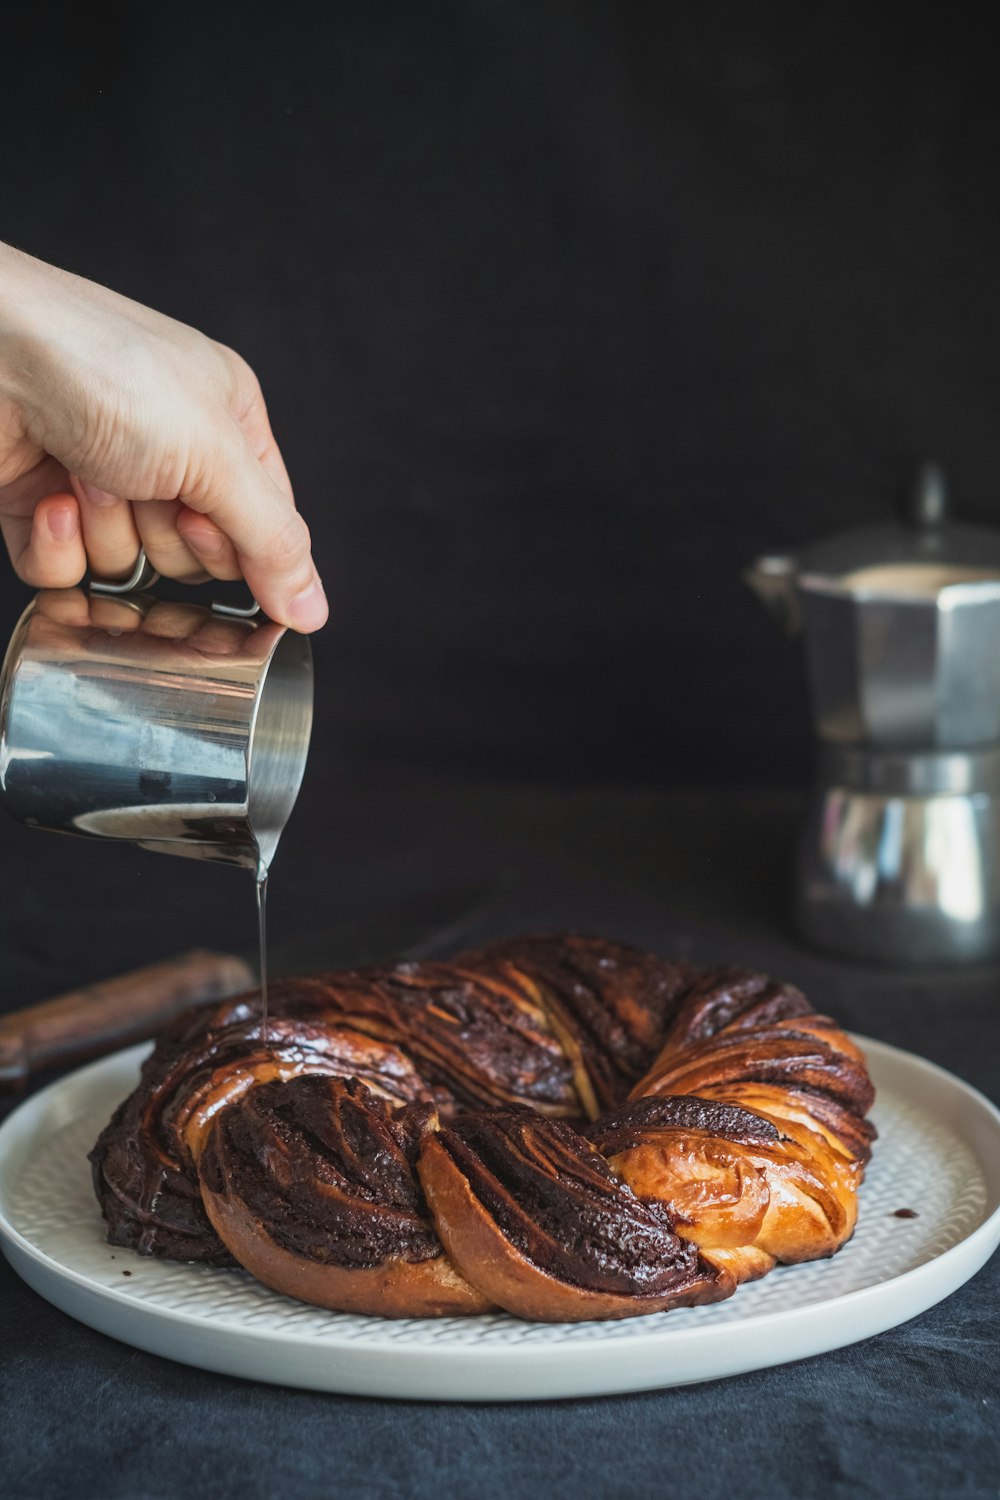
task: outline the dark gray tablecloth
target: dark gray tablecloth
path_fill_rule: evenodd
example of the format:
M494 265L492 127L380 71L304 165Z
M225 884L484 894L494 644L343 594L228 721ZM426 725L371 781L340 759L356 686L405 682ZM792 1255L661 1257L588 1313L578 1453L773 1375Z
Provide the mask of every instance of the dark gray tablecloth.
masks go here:
M128 1497L415 1496L696 1497L997 1496L1000 1491L1000 1257L954 1295L897 1330L830 1354L726 1381L625 1397L511 1406L424 1405L327 1396L213 1376L132 1350L77 1324L35 1295L0 1260L0 1492L9 1500L73 1497ZM281 968L399 948L464 916L466 939L564 926L621 936L661 951L757 966L802 985L818 1005L855 1029L922 1053L1000 1100L1000 969L900 973L855 966L809 953L787 932L785 896L797 798L769 792L651 793L457 786L410 777L313 774L279 855L272 893L272 932ZM251 885L237 873L81 841L48 839L4 823L0 828L0 951L5 1009L196 943L250 949L254 938Z

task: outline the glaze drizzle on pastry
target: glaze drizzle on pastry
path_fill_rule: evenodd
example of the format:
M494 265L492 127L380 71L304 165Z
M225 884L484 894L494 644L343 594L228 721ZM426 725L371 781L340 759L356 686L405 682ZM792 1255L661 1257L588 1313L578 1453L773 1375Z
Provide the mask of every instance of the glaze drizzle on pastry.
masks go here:
M457 1315L497 1309L545 1321L619 1317L720 1300L774 1266L833 1254L854 1231L859 1187L875 1132L866 1118L874 1093L859 1049L793 987L731 968L700 971L609 940L564 936L514 939L440 963L384 965L271 985L268 1040L262 1039L259 998L252 994L187 1013L162 1036L134 1093L120 1106L90 1155L110 1242L174 1259L241 1265L276 1290L325 1307L388 1316Z

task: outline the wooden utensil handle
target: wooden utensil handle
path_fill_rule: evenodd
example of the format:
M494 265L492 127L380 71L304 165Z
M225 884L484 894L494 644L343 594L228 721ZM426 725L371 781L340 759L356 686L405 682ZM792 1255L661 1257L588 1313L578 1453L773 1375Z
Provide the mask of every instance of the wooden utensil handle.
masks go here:
M248 965L236 955L196 949L175 957L80 989L0 1017L0 1085L18 1084L37 1070L148 1038L188 1005L233 994L252 986L256 978Z

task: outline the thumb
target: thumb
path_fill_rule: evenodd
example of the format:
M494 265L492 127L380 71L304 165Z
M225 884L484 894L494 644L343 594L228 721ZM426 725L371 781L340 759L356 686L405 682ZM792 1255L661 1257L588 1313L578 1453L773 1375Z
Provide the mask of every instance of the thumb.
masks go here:
M271 619L307 634L325 625L330 609L312 557L310 533L288 493L271 478L252 451L238 427L220 445L207 463L187 481L179 497L191 509L209 518L232 541L243 576L258 603ZM181 513L176 524L182 535L187 524L197 527L197 521Z

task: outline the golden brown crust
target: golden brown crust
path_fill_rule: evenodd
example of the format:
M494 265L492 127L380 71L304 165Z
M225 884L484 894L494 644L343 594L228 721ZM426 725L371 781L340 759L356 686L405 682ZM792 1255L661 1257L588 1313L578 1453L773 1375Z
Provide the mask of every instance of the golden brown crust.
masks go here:
M790 1003L780 994L757 1025L747 1026L746 1015L715 1014L725 1023L707 1036L689 1008L685 1043L671 1037L647 1074L635 1086L632 1097L693 1095L706 1102L749 1111L775 1128L779 1138L773 1143L730 1144L676 1132L663 1134L611 1158L611 1164L637 1192L658 1196L678 1217L677 1232L693 1239L707 1256L716 1248L734 1252L737 1275L748 1280L759 1254L786 1264L830 1256L853 1234L857 1213L857 1194L873 1133L864 1116L874 1097L860 1048L827 1017L798 1013L773 1020L774 1005ZM746 1234L738 1246L742 1224Z
M284 1295L331 1310L395 1318L477 1315L495 1310L486 1297L457 1272L445 1254L415 1264L394 1257L373 1268L352 1268L316 1262L290 1252L277 1245L236 1195L213 1193L203 1186L202 1199L214 1228L239 1263L264 1284Z
M796 1123L785 1121L781 1140L772 1147L736 1145L692 1133L639 1145L608 1158L612 1170L641 1198L655 1198L667 1205L678 1234L697 1244L704 1255L717 1250L746 1252L749 1264L756 1264L756 1251L788 1264L831 1255L852 1234L856 1217L856 1176L819 1135Z

